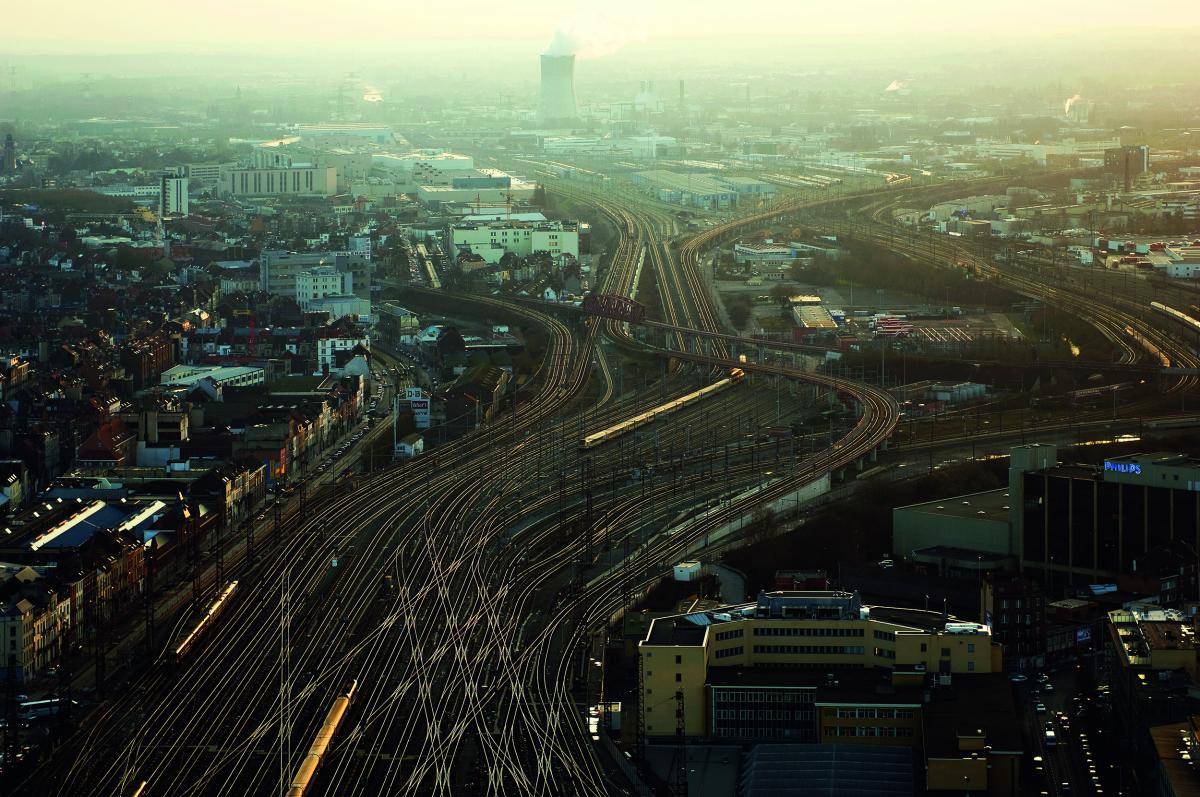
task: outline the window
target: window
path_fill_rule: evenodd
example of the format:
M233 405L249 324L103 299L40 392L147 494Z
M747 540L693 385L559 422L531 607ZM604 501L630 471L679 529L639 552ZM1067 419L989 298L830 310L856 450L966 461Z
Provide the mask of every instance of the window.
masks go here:
M920 652L924 653L927 652L927 643L921 643L920 646Z
M680 673L675 673L675 682L679 683L682 682L682 674Z
M946 647L941 647L941 658L950 658L950 648Z
M967 646L968 653L974 653L975 651L975 643L968 643Z
M678 665L682 663L682 656L680 655L675 655L675 663Z
M972 673L975 669L975 662L973 661L969 661L968 664L968 671Z

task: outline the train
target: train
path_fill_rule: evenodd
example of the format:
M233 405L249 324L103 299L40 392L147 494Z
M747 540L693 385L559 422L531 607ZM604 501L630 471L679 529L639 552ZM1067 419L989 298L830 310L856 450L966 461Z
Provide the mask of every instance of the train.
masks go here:
M18 719L26 722L37 719L57 716L62 713L64 708L75 709L79 706L76 701L62 697L36 700L28 700L19 704L17 715Z
M1162 367L1166 368L1171 366L1171 360L1160 348L1130 326L1126 325L1124 329L1126 335L1135 341L1147 352L1157 360Z
M1151 308L1164 315L1171 318L1193 332L1200 333L1200 321L1193 317L1176 309L1156 301L1151 303Z
M330 708L323 724L318 732L287 791L287 797L304 797L313 780L322 761L327 752L353 698L357 688L357 681L353 680L347 683Z
M207 632L219 619L226 609L237 589L239 581L234 580L229 583L218 598L213 602L199 621L181 642L172 650L172 663L177 667L184 664L202 641Z
M582 437L579 446L581 450L589 450L640 427L660 416L669 414L732 387L744 380L745 372L740 368L733 368L726 377L710 385L687 394L679 398L648 410L598 432Z

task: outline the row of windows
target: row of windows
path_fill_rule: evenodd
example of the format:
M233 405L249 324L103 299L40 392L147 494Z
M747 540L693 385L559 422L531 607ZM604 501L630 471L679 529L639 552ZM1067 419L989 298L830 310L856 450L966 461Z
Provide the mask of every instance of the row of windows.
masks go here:
M896 654L895 650L881 648L876 646L874 649L874 654L876 657L894 660L896 658Z
M842 719L912 719L915 712L911 709L882 708L870 707L859 707L857 708L837 708L837 718Z
M895 641L896 636L894 632L875 630L873 633L875 639L886 641Z
M841 726L825 728L825 736L854 737L862 737L911 738L913 734L913 729L909 727L898 728L889 726Z
M863 628L809 627L755 627L754 636L793 636L816 637L863 637L865 632Z
M714 693L714 703L812 703L815 695L812 691L797 691L773 689L761 690L739 690L717 689Z
M864 646L814 645L754 645L754 653L759 654L825 655L862 655L865 651Z
M744 635L744 630L740 628L728 631L718 632L715 637L716 641L722 641L730 639L742 638Z
M813 712L803 710L797 711L778 709L756 709L752 710L740 709L715 709L714 714L714 720L731 720L735 719L764 721L813 720Z
M724 658L741 655L744 653L744 647L739 645L731 648L716 651L715 658L719 659Z
M807 728L799 728L788 726L766 726L724 724L714 727L714 736L730 738L751 739L788 739L800 741L815 741L813 729ZM651 726L647 726L648 731Z

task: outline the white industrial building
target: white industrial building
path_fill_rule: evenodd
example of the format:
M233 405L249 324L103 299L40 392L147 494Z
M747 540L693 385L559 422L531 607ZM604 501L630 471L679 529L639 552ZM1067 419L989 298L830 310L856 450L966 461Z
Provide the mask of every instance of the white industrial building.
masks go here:
M453 177L473 172L475 168L474 159L467 155L429 150L420 150L403 154L389 153L377 153L372 155L373 167L391 175L399 184L414 187L419 183L449 185Z
M211 380L218 388L235 387L247 387L265 383L265 372L263 368L248 366L212 366L179 364L161 373L160 384L164 386L179 387L191 387L203 380Z
M773 243L768 241L761 243L736 243L733 248L734 261L739 264L754 263L790 263L797 258L798 252L793 246Z
M130 198L136 200L155 201L160 196L161 188L159 184L138 185L120 184L121 185L102 186L89 189L94 192L113 197Z
M353 295L329 295L309 300L303 309L309 312L328 312L330 322L346 317L354 317L365 323L373 323L375 319L371 313L371 302Z
M774 184L752 178L733 176L717 177L719 182L734 190L737 194L740 202L746 199L770 199L774 197L777 189Z
M202 183L218 183L223 172L236 168L238 164L230 162L221 164L188 164L183 167L183 174L193 182Z
M235 168L223 173L218 192L226 196L284 196L288 195L331 196L337 192L337 169L333 166L298 166L279 168Z
M393 129L388 126L369 123L316 123L297 125L296 134L305 144L344 145L366 144L393 145L399 140Z
M457 225L450 228L451 244L455 252L470 252L481 257L490 264L498 263L507 252L523 257L542 250L556 257L566 254L579 258L579 227L572 222L550 221L536 223L496 221L482 224Z
M736 206L738 195L736 190L716 179L702 174L684 174L661 170L650 170L632 174L632 182L645 190L660 201L691 207L697 207L712 210L722 210L731 209Z
M633 136L618 138L549 135L541 138L541 148L548 154L584 154L596 156L624 157L642 159L653 159L663 157L678 157L683 155L684 149L675 137L656 135Z
M503 203L508 201L525 202L531 201L537 188L537 183L523 181L513 177L508 187L456 187L452 185L419 185L416 190L417 199L424 204L449 204L470 202L491 203Z

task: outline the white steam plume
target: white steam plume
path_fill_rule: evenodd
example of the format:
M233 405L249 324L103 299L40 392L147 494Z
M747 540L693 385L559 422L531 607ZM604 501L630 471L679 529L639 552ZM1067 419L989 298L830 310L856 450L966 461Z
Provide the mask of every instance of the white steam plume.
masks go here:
M646 32L641 26L628 20L619 20L612 16L599 11L582 11L561 22L544 54L557 56L574 55L579 59L592 59L614 54L628 44L645 40Z
M1073 106L1083 98L1079 94L1075 94L1064 102L1064 115L1069 115Z

